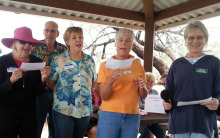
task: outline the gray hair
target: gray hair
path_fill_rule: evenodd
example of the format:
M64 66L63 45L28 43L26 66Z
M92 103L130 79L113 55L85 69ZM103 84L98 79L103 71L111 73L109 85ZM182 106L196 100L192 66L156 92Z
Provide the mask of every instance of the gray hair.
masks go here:
M119 29L116 33L115 38L115 42L117 40L120 34L125 33L130 34L131 35L131 39L133 43L134 42L135 36L132 30L126 28L123 28Z
M145 72L146 81L147 80L152 80L150 79L156 80L156 79L155 75L151 72Z
M206 40L206 44L208 42L208 38L209 36L208 31L204 24L201 22L196 20L191 22L185 27L184 36L184 38L187 38L188 34L189 33L191 29L196 28L198 28L202 30L205 35Z
M58 32L58 24L56 22L52 21L49 21L45 23L45 27L50 24L51 25L53 25L57 30Z

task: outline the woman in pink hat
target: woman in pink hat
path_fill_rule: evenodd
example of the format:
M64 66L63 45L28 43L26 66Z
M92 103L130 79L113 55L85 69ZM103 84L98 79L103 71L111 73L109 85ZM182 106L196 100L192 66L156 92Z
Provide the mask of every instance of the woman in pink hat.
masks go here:
M10 54L4 55L0 57L0 138L17 138L19 135L19 138L32 138L36 137L36 110L35 106L36 100L36 96L44 93L45 83L47 78L50 73L49 67L44 67L43 69L39 70L25 71L19 68L23 62L28 63L32 63L43 62L38 58L30 54L32 47L37 45L43 43L43 42L37 40L32 37L32 32L30 28L25 27L21 27L14 30L14 38L5 38L1 40L2 44L9 48L14 49Z

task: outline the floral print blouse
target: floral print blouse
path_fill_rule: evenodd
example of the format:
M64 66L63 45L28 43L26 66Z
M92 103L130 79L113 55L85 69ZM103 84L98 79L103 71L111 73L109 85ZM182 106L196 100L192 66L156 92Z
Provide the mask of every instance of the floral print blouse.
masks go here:
M51 67L51 73L48 77L57 83L56 84L54 91L54 97L53 110L54 110L63 114L77 118L88 116L92 113L92 92L91 94L92 87L92 83L96 81L97 77L95 64L94 59L90 56L86 54L84 54L83 58L79 64L78 66L70 57L68 51L65 51L65 52L59 55L54 58Z

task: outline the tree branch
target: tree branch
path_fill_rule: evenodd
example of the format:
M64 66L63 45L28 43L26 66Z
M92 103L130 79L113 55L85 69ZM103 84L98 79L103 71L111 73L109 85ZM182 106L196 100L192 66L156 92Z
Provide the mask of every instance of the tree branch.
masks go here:
M161 75L168 72L168 68L169 69L165 62L164 63L163 59L157 56L153 55L153 66L158 70ZM134 42L134 46L132 50L137 54L137 56L141 58L142 60L144 55L144 50L142 44L141 46L138 42Z

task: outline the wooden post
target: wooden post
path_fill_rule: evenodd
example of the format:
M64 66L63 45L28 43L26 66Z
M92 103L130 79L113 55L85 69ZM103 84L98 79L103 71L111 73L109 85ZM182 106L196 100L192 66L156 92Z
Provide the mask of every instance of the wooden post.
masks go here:
M143 2L145 13L145 39L144 56L144 67L145 71L150 72L152 72L153 68L153 56L154 40L154 36L155 26L153 10L153 0L142 0Z

